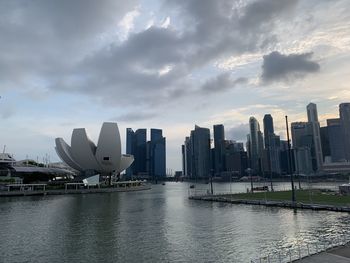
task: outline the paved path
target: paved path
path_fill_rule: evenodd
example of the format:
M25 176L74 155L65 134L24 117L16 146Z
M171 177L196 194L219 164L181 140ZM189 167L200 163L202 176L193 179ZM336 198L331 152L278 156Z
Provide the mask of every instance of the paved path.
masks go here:
M344 247L340 247L329 250L316 255L299 260L298 260L294 262L305 263L330 263L328 262L335 263L350 263L350 246L346 246Z

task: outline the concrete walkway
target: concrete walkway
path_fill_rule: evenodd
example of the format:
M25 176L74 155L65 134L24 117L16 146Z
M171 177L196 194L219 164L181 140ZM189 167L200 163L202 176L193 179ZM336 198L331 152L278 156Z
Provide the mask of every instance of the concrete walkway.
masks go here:
M350 263L350 246L346 246L344 247L340 247L328 250L319 254L299 260L293 262L306 263L330 263L328 262L335 263Z

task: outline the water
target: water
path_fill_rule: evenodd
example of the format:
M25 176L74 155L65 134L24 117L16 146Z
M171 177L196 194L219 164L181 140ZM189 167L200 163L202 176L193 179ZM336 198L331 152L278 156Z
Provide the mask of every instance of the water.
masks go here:
M348 213L322 212L305 210L295 211L288 209L215 203L188 200L189 183L168 183L164 185L154 185L152 190L140 192L34 197L0 198L0 262L208 262L247 262L263 253L273 253L283 247L288 247L301 242L310 242L331 240L350 232L350 217ZM230 184L214 184L215 191L244 191L251 185L247 183L234 183L230 188ZM276 188L288 188L288 184L276 184ZM209 185L197 185L198 189L206 190Z

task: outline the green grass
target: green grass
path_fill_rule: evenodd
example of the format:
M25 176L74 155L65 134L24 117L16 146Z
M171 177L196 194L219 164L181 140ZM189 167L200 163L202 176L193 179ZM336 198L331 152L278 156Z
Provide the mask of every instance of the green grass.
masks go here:
M313 189L314 190L296 190L296 200L297 202L313 204L325 204L343 206L350 206L350 196L344 196L338 195L333 192L322 192L321 190L317 190ZM228 196L234 199L256 200L291 201L292 195L292 191L277 191L275 192L260 192L250 193L234 194Z

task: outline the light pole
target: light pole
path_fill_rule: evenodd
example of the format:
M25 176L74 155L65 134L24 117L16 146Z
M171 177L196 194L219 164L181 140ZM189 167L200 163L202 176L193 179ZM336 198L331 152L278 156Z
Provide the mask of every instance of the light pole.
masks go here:
M213 184L212 179L213 181L213 175L214 171L215 170L211 169L210 183L211 191L211 195L213 195Z
M251 174L252 170L251 168L247 168L246 171L247 172L249 177L250 177L251 187L251 193L253 193L253 185L252 172Z
M296 200L295 197L295 193L293 177L292 161L291 156L291 148L289 136L288 118L287 114L285 117L286 123L287 136L288 148L288 160L290 176L291 180L292 194L292 203L294 204Z

